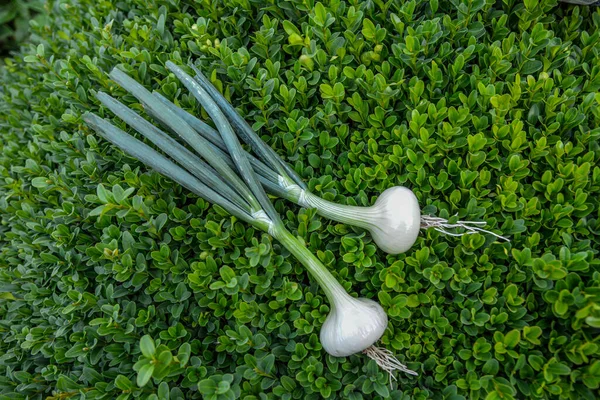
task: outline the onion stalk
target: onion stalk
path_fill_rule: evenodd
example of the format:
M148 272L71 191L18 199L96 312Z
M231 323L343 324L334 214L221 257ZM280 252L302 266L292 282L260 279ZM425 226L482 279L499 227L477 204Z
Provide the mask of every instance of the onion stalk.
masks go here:
M125 73L115 68L109 76L140 101L160 123L170 128L202 155L203 161L165 133L107 94L98 93L98 99L114 113L164 151L170 159L97 115L90 113L84 114L84 121L101 136L141 162L208 201L218 205L237 218L271 235L301 262L326 295L331 306L331 310L320 331L320 339L325 351L334 356L343 357L362 352L374 361L394 378L393 371L403 371L409 374L417 375L393 356L388 350L375 346L387 327L388 318L382 307L373 300L352 297L303 242L286 229L279 216L265 193L249 158L243 150L231 126L217 105L207 93L199 89L197 97L204 108L217 123L224 146L231 157L229 161L220 159L219 150L213 144L193 138L190 133L191 126ZM179 76L180 69L169 61L166 66ZM276 171L283 172L285 167L279 166Z
M371 207L361 207L340 204L326 200L312 193L296 172L283 161L253 130L234 108L201 72L192 65L196 73L194 79L179 68L170 68L197 99L200 92L207 93L223 112L239 137L247 143L258 156L260 160L250 156L254 167L267 191L306 208L315 208L320 215L335 221L359 227L369 231L375 243L384 251L390 254L404 253L412 247L422 229L432 229L451 236L461 236L466 234L485 233L507 241L508 239L494 232L484 229L485 221L450 221L446 219L422 214L417 198L410 188L397 186L386 189ZM163 104L185 121L198 133L218 147L223 148L224 144L216 131L208 125L155 92L154 96L160 100ZM462 228L462 232L454 231Z

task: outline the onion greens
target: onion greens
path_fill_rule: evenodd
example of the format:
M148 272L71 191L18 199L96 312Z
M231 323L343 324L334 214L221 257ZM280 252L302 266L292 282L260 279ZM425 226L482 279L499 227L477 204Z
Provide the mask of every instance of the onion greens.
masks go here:
M302 189L307 189L306 185L298 174L281 159L273 149L265 144L249 125L235 110L220 93L194 65L190 66L196 73L196 80L205 91L209 93L213 100L218 104L222 111L228 118L238 134L260 157L268 162L279 174L281 176L291 180Z
M162 149L168 154L177 159L184 168L212 187L219 187L221 194L226 198L232 199L232 201L246 211L251 212L249 205L229 186L222 185L222 181L215 170L178 142L114 98L103 92L98 92L97 97L100 102L105 106L131 126ZM223 159L229 160L225 158L215 149L216 154ZM235 167L231 163L230 167Z
M259 182L252 167L248 159L245 155L237 136L227 119L219 107L197 82L180 68L168 60L165 66L174 73L196 98L213 120L218 129L222 139L231 157L234 161L240 174L245 182L247 186L263 208L267 215L271 218L274 225L282 225L280 218Z
M217 154L209 142L195 131L184 121L157 99L145 88L119 69L114 68L109 75L113 80L135 97L148 109L154 117L159 118L160 122L167 126L180 136L187 143L218 172L227 183L237 192L241 195L254 211L260 210L261 208L259 203L233 169L221 158Z
M291 190L286 190L285 186L281 184L282 175L280 175L250 153L245 152L246 157L248 158L265 189L270 193L281 198L296 202L297 198ZM178 114L183 119L200 134L213 143L219 149L226 151L226 147L219 134L211 127L186 111L178 107L156 91L152 93L174 112ZM231 160L229 154L221 153L227 160L233 164L233 160Z
M244 209L226 198L219 194L218 190L223 188L223 182L214 190L179 166L142 142L132 137L109 122L92 113L88 113L84 115L84 121L98 133L107 140L127 153L153 169L210 202L219 205L231 214L259 228L264 229L264 225L254 219L248 209Z

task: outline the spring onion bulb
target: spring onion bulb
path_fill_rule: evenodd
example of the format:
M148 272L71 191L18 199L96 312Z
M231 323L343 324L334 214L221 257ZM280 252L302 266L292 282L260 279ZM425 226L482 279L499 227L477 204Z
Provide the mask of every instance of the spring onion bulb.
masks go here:
M343 357L362 352L392 376L393 371L402 371L414 375L418 375L399 361L391 352L374 345L384 333L389 319L382 307L373 300L352 297L319 260L299 239L286 229L259 183L260 174L253 169L231 126L210 96L201 90L197 92L197 97L205 109L217 124L225 148L230 156L229 160L215 160L219 153L211 144L196 140L188 134L190 127L184 120L156 100L149 92L123 72L116 69L109 75L147 107L153 108L151 114L163 124L179 134L198 153L203 152L202 160L178 142L122 104L106 94L98 93L98 99L114 113L164 151L167 157L91 112L84 115L84 121L102 137L148 166L208 201L222 207L232 215L271 235L302 263L325 294L332 308L320 331L320 339L325 351L334 356ZM169 62L166 66L179 77L185 79L180 68ZM232 165L238 171L231 177ZM284 172L283 165L277 169Z
M248 155L265 189L272 194L286 199L306 208L314 208L322 216L338 222L359 227L369 231L374 241L380 249L390 254L404 253L412 247L422 229L432 229L451 236L461 236L466 234L483 233L492 235L499 239L509 240L498 234L482 228L487 224L482 221L457 221L452 223L444 218L422 215L417 197L409 188L397 186L386 189L371 207L363 207L344 205L326 200L310 192L302 180L254 131L201 72L192 66L196 72L194 80L182 71L175 73L197 98L200 91L207 93L225 114L238 136L246 142L259 157L258 159ZM218 147L225 147L216 130L180 108L159 94L153 94L170 110L188 123L198 133ZM459 234L453 229L463 229Z

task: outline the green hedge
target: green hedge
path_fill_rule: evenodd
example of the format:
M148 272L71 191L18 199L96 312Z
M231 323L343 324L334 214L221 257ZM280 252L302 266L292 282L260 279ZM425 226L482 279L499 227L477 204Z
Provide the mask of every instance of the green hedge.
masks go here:
M45 15L39 13L43 12L44 0L0 0L0 57L4 56L9 52L17 48L19 44L25 40L29 34L29 26L32 19L42 22Z
M0 69L0 399L109 399L146 398L267 399L334 398L453 399L596 398L600 382L600 296L599 249L600 147L600 14L597 9L559 4L554 0L418 0L406 1L310 0L196 0L56 0L50 2L51 19L47 26L34 26L32 42ZM197 61L259 133L304 177L313 192L342 203L368 205L387 187L404 184L416 192L425 213L484 220L512 238L510 244L477 234L457 239L426 231L408 254L390 257L377 250L366 233L326 220L281 200L274 201L289 226L342 282L365 296L379 299L391 318L382 343L421 374L416 378L402 375L390 391L387 376L364 357L333 358L324 353L317 337L328 310L326 299L299 264L277 243L151 171L97 137L80 120L85 109L113 116L99 108L93 92L103 89L141 111L141 106L108 79L105 73L119 63L138 80L198 114L198 105L164 68L165 61ZM147 357L157 359L152 379L140 389L136 380L149 372L134 365Z

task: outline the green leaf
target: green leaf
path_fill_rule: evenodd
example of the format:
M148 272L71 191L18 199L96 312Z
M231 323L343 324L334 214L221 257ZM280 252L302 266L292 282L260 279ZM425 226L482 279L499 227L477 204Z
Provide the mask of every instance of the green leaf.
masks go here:
M35 63L39 61L38 57L34 55L28 55L23 58L26 63Z
M543 64L541 61L537 60L529 60L523 64L521 71L522 74L527 75L532 74L538 71L543 68Z
M541 343L539 339L542 333L542 329L540 327L536 326L531 327L527 326L523 327L523 337L528 341L533 344L539 345Z
M557 362L552 362L547 365L547 371L554 375L569 375L571 371L571 369L567 366L561 363Z
M155 354L156 350L155 343L154 345L154 341L149 335L145 335L141 338L140 343L140 349L145 358L153 358Z
M518 344L520 340L520 331L519 331L515 329L506 334L504 339L504 343L507 348L515 348Z
M152 376L152 375L154 371L154 365L148 363L148 364L143 365L138 372L137 379L137 383L138 387L144 387L148 382Z
M177 354L177 357L180 363L180 366L183 367L187 364L191 354L191 346L189 343L185 343L181 345Z
M375 39L376 35L376 28L372 21L368 19L364 19L363 22L362 34L364 35L367 40L372 41Z
M96 190L98 199L103 203L105 204L109 203L111 198L109 193L104 187L101 183L100 185L98 185Z
M198 388L200 392L201 393L206 396L206 395L210 395L216 392L217 390L217 384L211 379L204 379L199 383Z
M166 382L161 382L158 388L158 393L157 391L158 399L161 400L168 400L170 399L170 395L169 386Z
M126 377L122 375L118 375L116 379L115 380L115 386L120 389L123 390L132 390L133 388L133 383Z
M33 178L31 182L32 186L38 188L43 188L47 187L50 183L48 179L49 178L43 177L35 177L37 178Z

